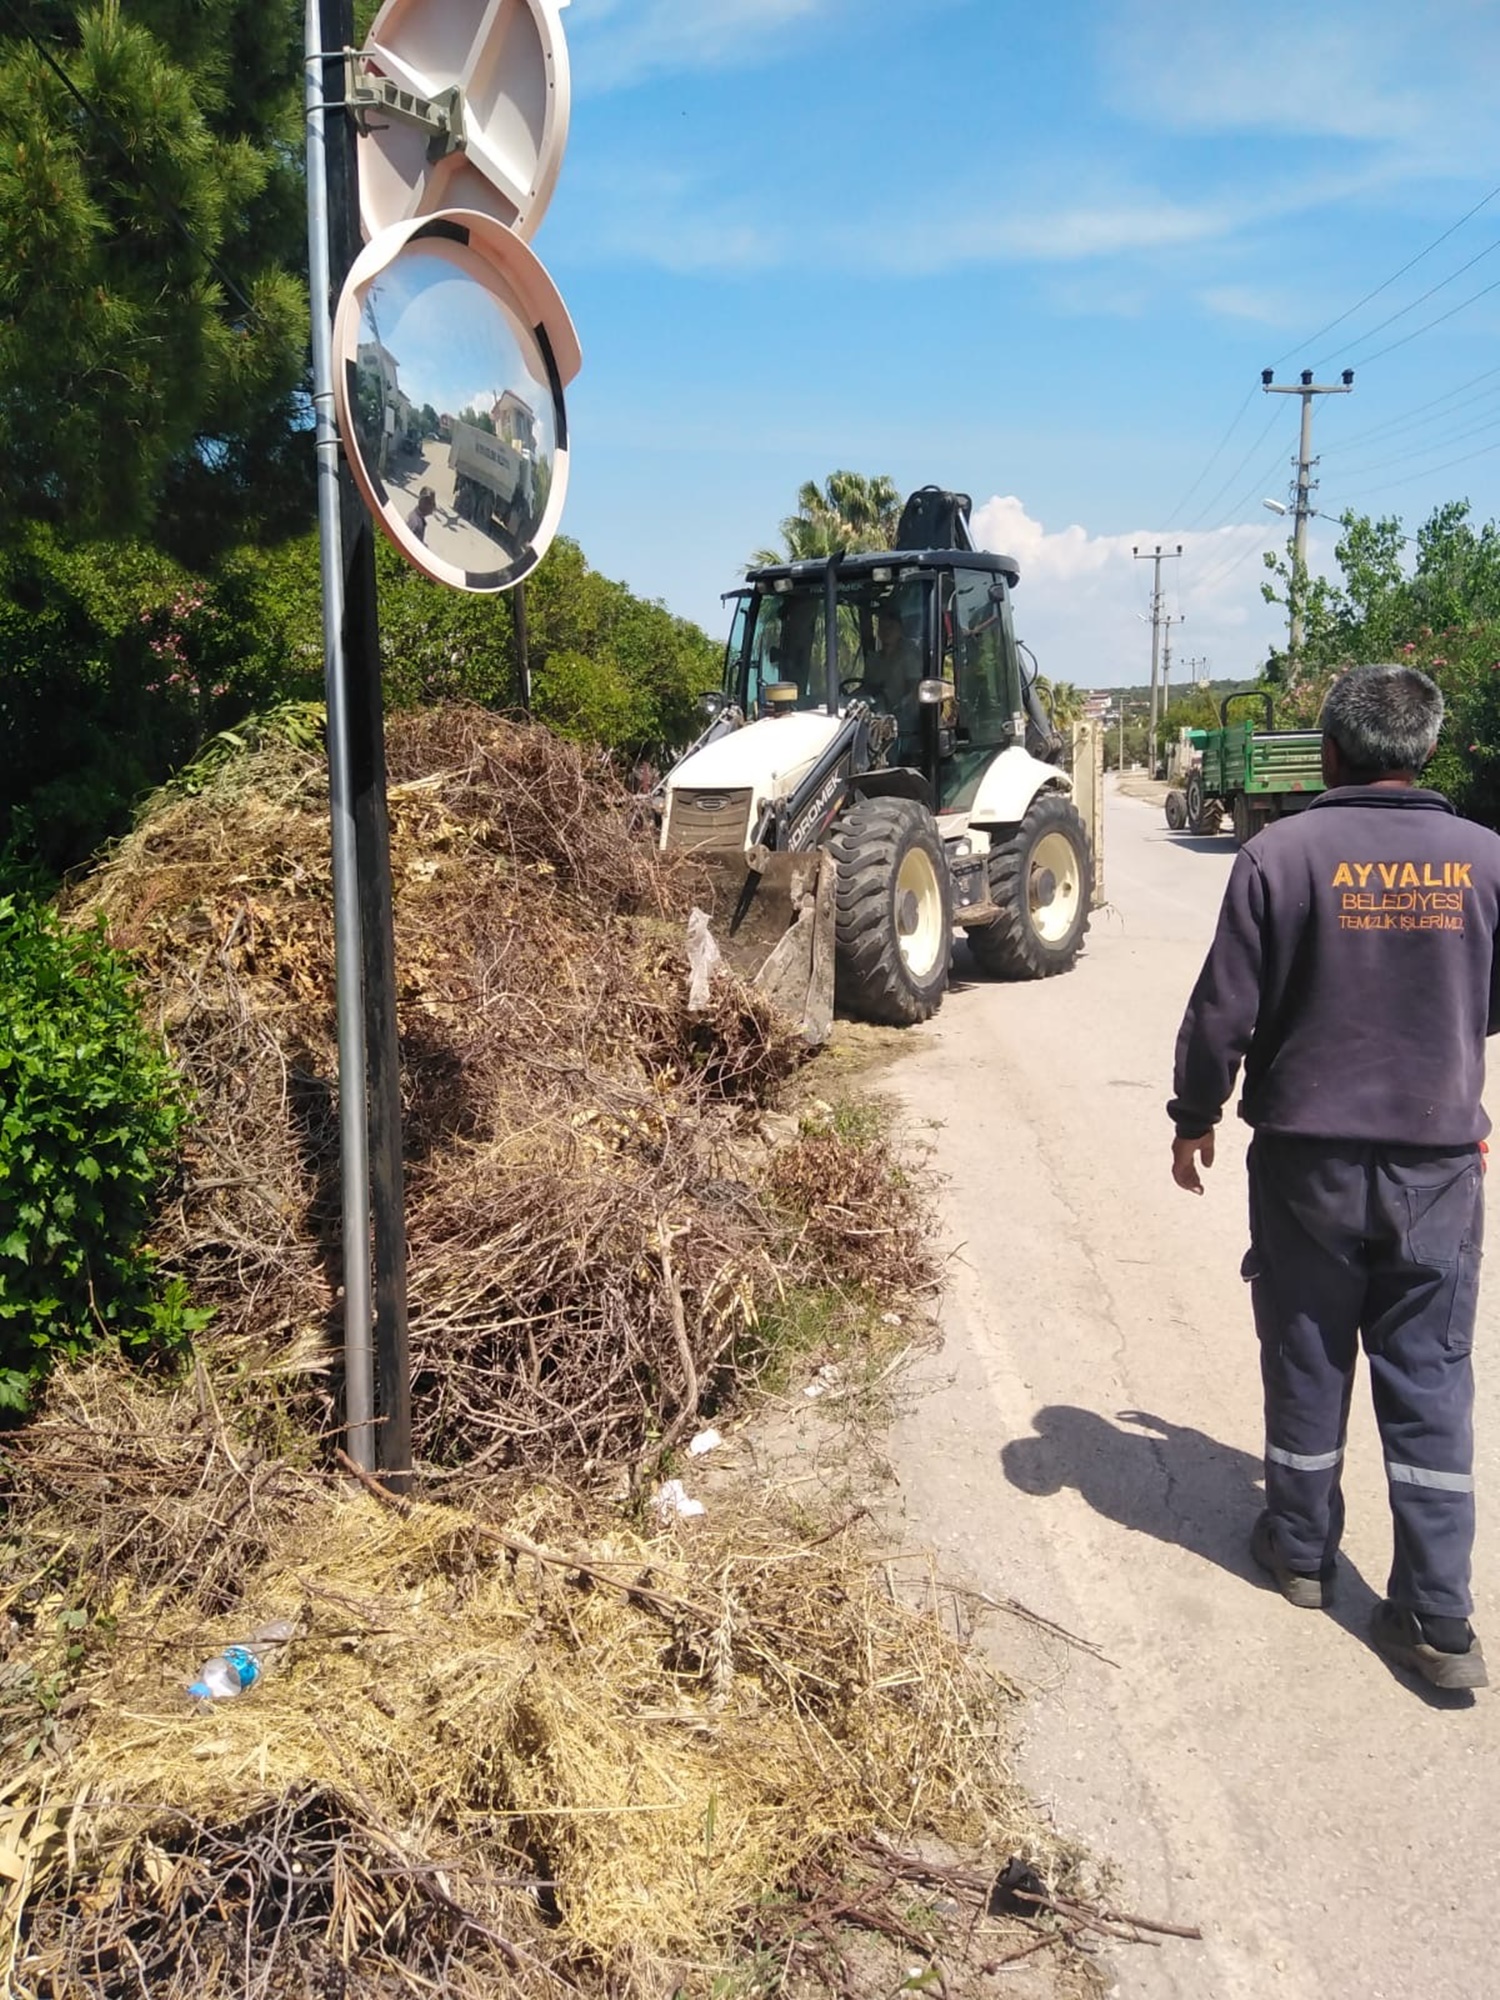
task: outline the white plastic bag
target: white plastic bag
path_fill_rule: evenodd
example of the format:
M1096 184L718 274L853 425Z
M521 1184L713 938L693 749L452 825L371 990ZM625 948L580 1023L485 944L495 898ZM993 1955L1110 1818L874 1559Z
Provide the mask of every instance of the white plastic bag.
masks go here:
M653 1496L652 1507L659 1521L665 1526L675 1520L692 1518L703 1515L706 1511L703 1503L687 1494L681 1481L673 1479L663 1483Z
M711 932L709 914L695 906L689 916L687 926L687 946L690 971L690 984L687 1005L689 1013L702 1011L709 1005L711 980L714 969L721 963L721 952Z

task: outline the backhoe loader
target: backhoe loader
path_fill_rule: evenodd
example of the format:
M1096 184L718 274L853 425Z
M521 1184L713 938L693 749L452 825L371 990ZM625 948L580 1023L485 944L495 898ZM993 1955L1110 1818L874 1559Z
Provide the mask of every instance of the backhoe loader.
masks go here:
M898 1026L931 1017L947 989L954 928L966 931L970 956L984 974L1037 979L1070 969L1079 953L1101 883L1058 738L1021 665L1010 601L1020 575L1015 561L973 547L969 498L926 487L908 499L893 549L753 568L737 592L722 689L709 698L705 732L662 781L657 794L662 848L692 853L713 880L712 932L730 963L760 983L815 1041L826 1037L834 1010Z

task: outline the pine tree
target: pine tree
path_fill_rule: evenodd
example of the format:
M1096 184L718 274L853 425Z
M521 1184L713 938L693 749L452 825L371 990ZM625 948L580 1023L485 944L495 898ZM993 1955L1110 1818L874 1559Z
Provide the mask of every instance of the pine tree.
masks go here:
M0 40L0 446L10 522L30 517L79 533L147 533L196 556L273 514L287 527L303 506L285 451L305 366L306 307L301 179L300 11L291 0L133 0L128 20L118 0L85 9L53 0L0 14L7 26L23 18L29 33Z

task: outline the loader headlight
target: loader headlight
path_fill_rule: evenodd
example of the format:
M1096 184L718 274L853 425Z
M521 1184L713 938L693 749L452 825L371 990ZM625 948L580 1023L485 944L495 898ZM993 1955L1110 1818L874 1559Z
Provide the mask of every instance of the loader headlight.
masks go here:
M965 858L971 856L974 851L972 841L965 835L947 843L949 850L954 858Z

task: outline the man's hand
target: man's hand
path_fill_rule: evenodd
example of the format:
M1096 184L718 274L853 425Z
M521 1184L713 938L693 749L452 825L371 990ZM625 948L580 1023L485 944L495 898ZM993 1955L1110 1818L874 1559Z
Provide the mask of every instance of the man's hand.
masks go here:
M1176 1137L1172 1149L1172 1176L1176 1184L1185 1191L1201 1195L1205 1191L1198 1171L1199 1161L1205 1170L1211 1168L1214 1160L1215 1142L1213 1128L1198 1137Z

